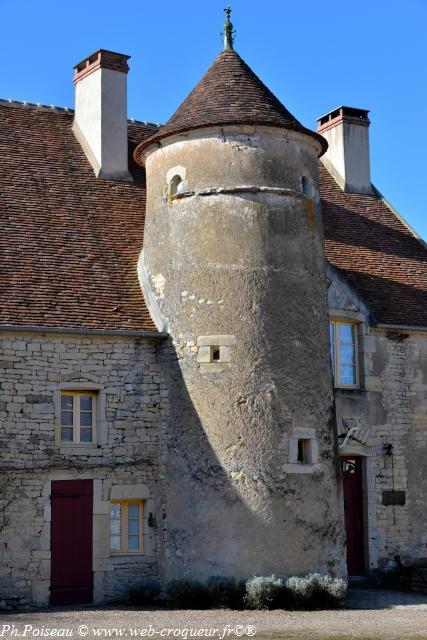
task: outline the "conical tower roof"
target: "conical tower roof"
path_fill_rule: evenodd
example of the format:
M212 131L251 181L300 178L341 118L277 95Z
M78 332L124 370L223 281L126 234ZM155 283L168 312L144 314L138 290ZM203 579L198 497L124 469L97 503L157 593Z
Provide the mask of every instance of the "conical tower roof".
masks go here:
M306 128L293 116L233 49L226 49L221 52L200 81L165 125L153 136L142 142L135 150L135 160L140 163L141 151L153 142L174 134L215 125L245 124L274 126L297 131L314 138L322 145L322 154L327 150L327 142L323 137Z

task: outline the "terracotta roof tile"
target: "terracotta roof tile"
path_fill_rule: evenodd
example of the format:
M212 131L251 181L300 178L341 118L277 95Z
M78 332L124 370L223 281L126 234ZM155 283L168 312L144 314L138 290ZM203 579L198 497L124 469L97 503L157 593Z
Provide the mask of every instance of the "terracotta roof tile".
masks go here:
M71 129L73 113L20 106L9 106L2 104L0 108L0 255L0 325L23 324L56 327L99 329L155 330L142 296L136 272L137 259L143 243L145 203L145 173L131 161L130 169L134 179L134 184L95 179L93 171ZM129 125L130 156L137 141L152 134L153 126Z
M377 322L427 326L427 249L411 232L379 195L368 195L344 193L321 163L319 163L319 175L325 233L325 245L327 258L332 265L341 270L344 277L367 304Z
M253 124L275 126L298 131L317 139L325 152L327 145L325 139L302 125L281 103L234 50L225 50L216 59L200 81L161 130L140 144L136 151L135 158L139 161L141 150L150 143L172 134L213 125L242 124Z
M97 180L71 129L72 113L43 109L0 105L0 297L0 325L36 325L43 327L120 330L155 330L142 296L136 272L137 261L143 242L145 202L145 171L130 161L134 184ZM325 230L327 258L343 275L365 301L378 322L427 325L427 251L379 196L344 194L320 162L321 195ZM154 128L141 124L129 124L129 149L131 153L138 142L150 136Z

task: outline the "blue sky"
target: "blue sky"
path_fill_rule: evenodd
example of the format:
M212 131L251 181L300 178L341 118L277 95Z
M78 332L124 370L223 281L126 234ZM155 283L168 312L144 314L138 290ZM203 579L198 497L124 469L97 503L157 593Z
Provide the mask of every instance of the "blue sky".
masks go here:
M356 3L346 3L341 0L301 0L297 3L286 0L232 0L233 22L237 31L235 47L246 61L297 118L310 128L314 128L316 118L341 104L370 110L371 169L373 182L400 213L423 237L427 239L427 219L425 201L427 138L426 118L427 112L427 0L360 0ZM72 66L100 47L131 55L129 81L129 117L164 123L197 82L220 50L224 2L220 0L140 0L91 2L76 0L67 3L50 0L0 0L0 50L1 56L0 97L73 107Z

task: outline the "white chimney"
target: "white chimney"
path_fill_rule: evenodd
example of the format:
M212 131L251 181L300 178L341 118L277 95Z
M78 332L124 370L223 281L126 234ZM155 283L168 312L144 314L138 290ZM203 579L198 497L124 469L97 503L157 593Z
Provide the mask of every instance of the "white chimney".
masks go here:
M322 161L344 191L352 193L372 193L370 170L369 141L369 123L368 112L370 111L342 106L317 119L318 125L317 131L328 141L328 150L322 157Z
M127 97L127 77L129 56L100 49L74 67L75 101L75 115L73 125L73 130L98 178L117 180L133 181L128 169Z

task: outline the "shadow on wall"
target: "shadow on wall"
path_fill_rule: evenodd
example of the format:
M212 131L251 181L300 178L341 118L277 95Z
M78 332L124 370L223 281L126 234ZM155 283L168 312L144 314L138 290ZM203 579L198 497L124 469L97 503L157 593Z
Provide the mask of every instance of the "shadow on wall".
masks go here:
M424 324L427 320L427 292L411 284L394 280L369 273L341 268L342 275L364 300L369 300L369 305L377 321L400 324L408 324L408 317L411 317L413 324Z
M327 240L335 241L370 251L379 252L397 258L407 258L413 261L425 262L425 250L421 243L414 237L410 233L378 197L356 194L345 194L346 198L356 197L353 210L350 199L346 207L322 196L322 209L324 216L324 223ZM365 209L361 206L360 198L366 199ZM360 214L362 210L365 215Z
M317 505L313 516L311 499L305 505L304 498L308 487L315 490L319 478L308 475L289 476L276 481L260 467L258 478L246 474L247 466L254 468L256 460L244 465L244 458L237 456L238 464L226 468L214 450L192 400L182 374L179 357L169 339L159 346L159 360L163 365L169 391L170 415L166 454L165 491L166 510L163 529L163 580L182 578L205 580L218 575L242 578L275 573L284 576L320 571L335 576L342 575L343 534L336 513L330 514L328 500L316 499ZM336 473L331 464L331 476Z
M409 609L421 609L427 612L426 595L419 593L410 593L388 589L368 588L350 588L347 599L345 602L345 608L357 610L377 610L394 609L397 607L406 607Z

